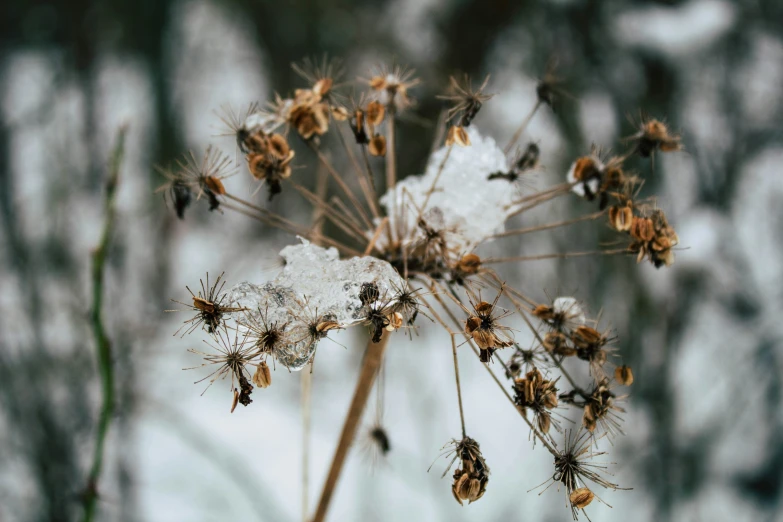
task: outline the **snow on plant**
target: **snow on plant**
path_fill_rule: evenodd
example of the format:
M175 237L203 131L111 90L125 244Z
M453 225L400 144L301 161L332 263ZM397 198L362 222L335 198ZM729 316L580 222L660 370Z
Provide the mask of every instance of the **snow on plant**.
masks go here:
M344 104L334 90L341 72L334 61L295 67L309 84L288 98L278 97L263 109L254 103L241 113L227 111L224 117L252 177L267 186L269 200L291 190L313 205L317 221L302 225L228 191L223 181L233 168L227 156L210 147L200 161L191 153L173 168L162 170L168 181L161 189L182 218L194 201L207 200L210 208L237 212L300 238L280 252L286 263L278 276L269 282L242 282L227 290L221 276L210 286L209 279L185 306L196 315L186 321L186 334L202 327L213 337L214 352L200 353L215 371L201 380L231 379L232 407L251 404L253 391L272 384L269 360L295 372L313 364L319 343L333 331L360 326L368 330L368 343L353 400L314 521L322 521L391 336L418 328L424 316L450 334L462 434L444 447L456 465L451 490L458 503L479 501L488 487L490 470L476 437L468 437L459 378L458 350L469 350L493 377L515 412L527 422L532 437L554 456L554 472L550 481L564 487L574 518L597 497L591 488L619 489L600 474L606 467L590 460L600 438L620 435L621 400L615 389L633 383L632 369L617 362L614 333L589 317L579 300L567 295L544 302L505 283L494 267L501 264L589 255L628 255L660 267L672 264L678 238L662 210L648 200L638 199L643 180L625 170L628 159L679 150L679 138L657 119L645 119L627 140L632 145L624 154L611 156L594 149L575 160L561 182L539 191L523 188L519 181L540 168L540 150L534 142L512 152L537 110L555 102L558 88L550 76L537 86L538 101L504 149L470 124L490 95L484 93L489 77L475 90L468 79L451 81L450 92L441 98L450 103L444 128L445 144L431 155L423 174L397 179L399 113L414 110L410 92L418 83L410 69L383 66L366 81L367 93ZM480 247L489 240L520 240L525 234L602 220L618 235L616 248L501 258L480 257ZM506 221L560 197L587 200L578 207L588 210L579 217L505 231ZM314 192L299 183L296 152L290 140L313 151L326 178ZM528 325L536 341L532 347L520 347L507 322L516 315ZM564 432L559 421L573 413L581 417L578 433ZM379 197L375 179L382 157L385 193ZM583 361L583 376L563 366L566 359ZM342 153L348 168L338 169L332 159ZM372 439L384 442L383 455L391 449L387 434ZM340 235L324 233L323 220L329 221Z

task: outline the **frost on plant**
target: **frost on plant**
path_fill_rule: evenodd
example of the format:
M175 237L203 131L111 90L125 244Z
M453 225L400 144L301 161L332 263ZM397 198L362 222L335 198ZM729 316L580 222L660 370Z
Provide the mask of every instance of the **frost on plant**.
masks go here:
M503 230L514 201L519 194L506 183L489 183L488 178L492 173L508 171L508 161L504 153L491 137L482 137L477 129L470 127L467 131L471 143L469 147L442 147L430 157L425 173L420 176L410 176L398 183L379 200L387 209L396 208L401 209L393 218L408 223L416 223L419 216L432 227L449 231L449 247L458 252L468 252L481 243L490 235ZM420 241L424 233L420 228L411 240ZM426 206L426 212L420 212ZM392 222L394 228L398 223Z
M307 333L307 316L335 322L340 329L354 326L365 321L366 312L359 297L362 285L370 283L376 285L380 296L394 296L397 288L403 288L403 281L389 263L370 257L357 257L340 261L337 249L318 247L303 239L302 244L285 247L280 253L286 263L276 278L261 285L245 282L238 284L229 291L231 306L244 310L233 315L240 324L267 322L285 326L283 332L287 342L276 346L272 354L276 360L291 370L300 370L309 362L318 344Z

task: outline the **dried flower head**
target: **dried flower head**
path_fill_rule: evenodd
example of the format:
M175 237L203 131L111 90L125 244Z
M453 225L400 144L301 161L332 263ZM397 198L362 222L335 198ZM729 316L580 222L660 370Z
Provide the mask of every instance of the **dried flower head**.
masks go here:
M307 57L300 63L296 63L292 64L292 68L296 73L310 84L312 92L317 96L323 99L328 99L344 74L344 70L342 60L324 55L320 61L315 58Z
M259 112L260 108L258 102L254 102L247 105L246 109L237 111L229 105L223 106L219 115L220 119L226 127L225 135L229 135L234 137L238 148L244 154L249 153L252 146L252 138L257 130L253 125L253 118L250 117Z
M223 322L223 318L225 314L241 311L245 308L227 306L227 296L223 289L226 282L222 280L224 273L221 274L210 287L209 276L207 272L205 285L204 280L200 280L201 290L195 295L190 288L185 286L192 298L192 304L171 299L172 301L186 306L188 311L195 311L196 315L192 318L185 321L183 326L174 334L177 335L185 327L183 335L191 333L202 325L212 335ZM172 312L181 310L166 310Z
M379 67L378 73L367 82L372 90L375 98L377 100L389 109L395 112L400 112L410 107L413 102L408 95L408 90L413 87L419 84L419 79L414 78L415 70L406 68L395 64L390 67L384 65Z
M444 452L445 456L453 455L452 460L442 475L444 478L455 461L459 460L460 464L453 474L452 492L455 499L461 506L465 500L471 503L481 498L485 493L490 472L481 452L478 442L467 436L459 441L453 439L447 446L453 446Z
M558 379L548 381L538 369L534 368L523 377L514 380L515 403L526 416L528 410L533 412L536 425L542 433L548 434L552 423L550 411L558 406L558 398L556 384ZM559 429L556 423L555 428Z
M208 375L195 383L201 383L209 378L209 382L202 395L216 380L231 376L231 389L235 400L246 406L252 401L249 397L253 388L248 381L249 373L246 366L251 363L253 356L253 346L248 342L247 333L241 337L238 331L234 332L233 341L225 325L213 333L213 343L204 342L215 350L210 352L204 352L189 348L189 352L202 356L205 362L199 366L185 369L193 369L213 365L219 366ZM235 389L235 380L240 386L240 390ZM234 402L232 412L235 406Z
M666 124L656 119L642 116L640 120L638 132L626 139L635 142L635 150L639 156L645 158L649 157L657 150L664 152L669 152L681 150L681 145L679 136L670 132Z
M452 102L452 106L449 110L446 117L447 121L451 122L454 127L464 128L469 126L485 102L492 98L493 94L484 94L484 90L489 82L490 77L488 74L478 89L473 89L470 78L466 73L461 84L454 76L450 77L450 94L446 95L438 96L439 99L447 100Z
M558 297L552 301L552 305L539 305L534 308L533 315L544 322L554 331L568 334L585 323L585 315L582 306L576 298L572 297Z
M571 166L567 174L567 182L572 185L573 192L590 201L596 197L602 184L605 166L595 151L592 154L578 158Z
M190 205L193 193L197 201L206 196L209 202L209 210L219 209L220 203L218 196L225 195L225 189L222 180L233 174L235 169L231 164L231 159L220 151L208 146L200 162L192 152L185 155L182 160L177 160L177 169L168 169L158 168L159 172L167 179L166 183L156 190L170 196L174 204L178 217L183 218L185 209Z
M274 133L269 135L259 131L254 137L254 145L251 153L247 155L248 167L250 173L256 180L265 181L269 189L269 200L282 191L281 185L282 181L290 177L292 170L290 165L295 153L290 147L287 141L282 135Z
M554 456L554 462L555 472L550 480L546 490L553 484L563 485L575 521L578 515L578 509L584 509L595 497L594 493L586 494L586 481L612 490L624 489L602 477L600 473L608 467L603 463L591 462L594 458L605 454L605 452L592 452L592 446L593 440L589 432L580 430L575 433L568 430L565 435L565 444L562 450L558 450Z
M486 302L471 292L468 293L472 310L462 307L469 315L465 323L465 333L469 334L480 350L481 361L486 363L490 361L495 350L513 345L509 335L510 328L500 325L499 321L511 313L496 306L503 292L501 288L492 303Z
M619 433L623 433L620 427L621 418L620 414L626 411L617 405L618 401L622 400L622 397L618 397L612 392L609 379L605 378L596 384L590 393L584 404L584 411L582 421L583 425L590 433L594 433L597 427L601 427L605 433L613 436Z

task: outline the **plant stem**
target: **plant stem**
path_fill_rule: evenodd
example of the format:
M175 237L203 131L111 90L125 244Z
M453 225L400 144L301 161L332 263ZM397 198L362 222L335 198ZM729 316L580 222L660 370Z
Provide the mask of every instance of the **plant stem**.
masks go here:
M519 139L524 131L527 127L541 105L541 101L539 99L536 103L531 111L523 121L514 134L509 142L504 149L504 153L508 154Z
M352 401L345 419L338 445L312 522L323 522L343 467L349 449L353 441L374 382L380 368L383 357L390 335L385 331L379 343L373 343L370 339L367 346L362 367L358 379Z
M92 462L84 495L84 522L93 521L98 495L98 481L102 470L105 442L114 410L114 373L112 363L111 342L106 333L101 314L103 299L105 265L110 241L116 218L116 194L124 151L126 127L122 126L118 131L115 145L110 159L108 178L106 182L105 221L99 244L92 256L92 271L93 303L91 313L91 320L96 346L97 364L101 379L102 403L97 426L97 430Z

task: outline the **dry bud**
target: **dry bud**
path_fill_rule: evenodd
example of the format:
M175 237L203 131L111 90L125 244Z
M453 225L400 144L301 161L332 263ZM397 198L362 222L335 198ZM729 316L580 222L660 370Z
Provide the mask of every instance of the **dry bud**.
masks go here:
M609 220L611 227L618 231L626 232L631 230L633 219L633 214L632 209L628 206L612 206L609 210Z
M385 137L379 134L375 134L369 142L369 152L374 156L386 156L386 142Z
M570 500L571 504L577 508L582 509L586 507L593 501L594 495L590 489L586 487L581 487L574 490L570 495Z
M449 129L446 139L445 144L448 146L455 144L462 146L470 146L470 140L467 133L464 128L464 127L453 125Z
M258 366L252 378L253 384L260 388L268 388L271 384L271 372L268 366L264 360Z
M615 368L615 380L620 384L626 386L630 386L634 381L634 377L631 369L628 365L624 365Z

